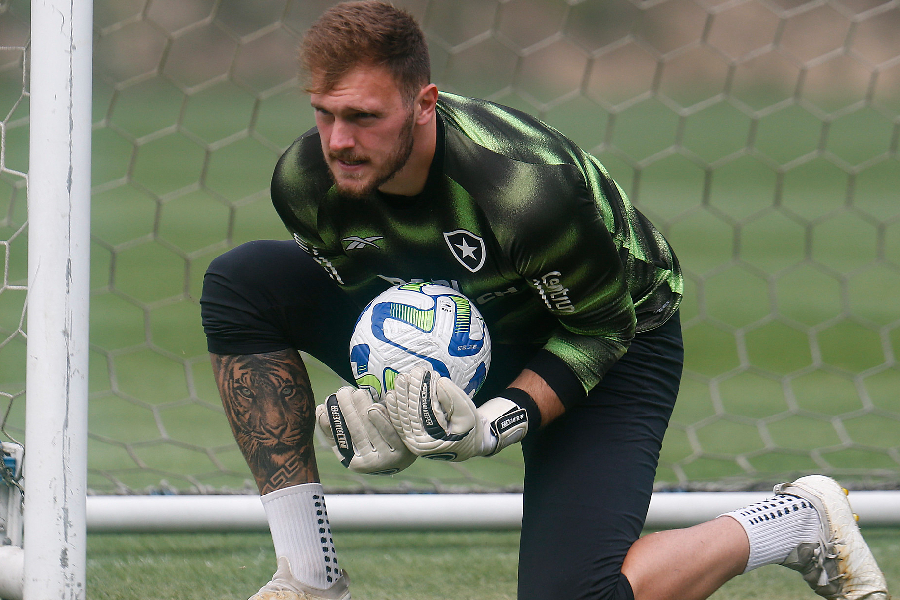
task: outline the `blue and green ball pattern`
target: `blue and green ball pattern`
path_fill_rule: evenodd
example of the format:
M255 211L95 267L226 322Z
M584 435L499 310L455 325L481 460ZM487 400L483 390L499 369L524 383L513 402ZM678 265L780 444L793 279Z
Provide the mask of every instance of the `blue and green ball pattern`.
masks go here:
M452 379L471 397L478 391L486 378L490 362L490 338L480 313L465 296L451 288L426 282L401 285L390 288L371 301L359 317L350 345L350 362L357 387L371 387L380 396L386 391L393 389L395 379L398 374L422 363L438 374Z

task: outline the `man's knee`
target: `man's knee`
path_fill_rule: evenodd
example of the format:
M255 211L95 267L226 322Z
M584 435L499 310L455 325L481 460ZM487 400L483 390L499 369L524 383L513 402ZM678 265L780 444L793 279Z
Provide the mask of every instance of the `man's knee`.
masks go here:
M202 324L207 337L209 352L225 354L253 354L280 350L292 346L291 334L285 324L279 321L277 308L285 303L284 276L277 272L287 261L280 262L283 251L279 242L247 242L215 258L210 264L205 275L200 303Z
M204 284L218 282L234 285L251 285L271 278L270 270L274 267L281 267L286 264L282 261L292 248L284 242L265 240L245 242L213 259L207 269Z

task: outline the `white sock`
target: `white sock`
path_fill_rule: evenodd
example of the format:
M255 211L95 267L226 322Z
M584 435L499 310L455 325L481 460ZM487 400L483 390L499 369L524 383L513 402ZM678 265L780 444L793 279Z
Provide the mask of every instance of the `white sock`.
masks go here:
M802 542L814 542L818 539L820 528L820 520L817 511L807 500L790 494L780 494L768 499L719 516L730 516L739 522L746 531L750 544L750 556L744 572L769 564L782 564L787 558L789 553Z
M261 496L273 540L276 556L288 558L294 578L304 584L323 589L331 587L338 575L337 559L325 505L322 486L318 483L308 483L277 490Z

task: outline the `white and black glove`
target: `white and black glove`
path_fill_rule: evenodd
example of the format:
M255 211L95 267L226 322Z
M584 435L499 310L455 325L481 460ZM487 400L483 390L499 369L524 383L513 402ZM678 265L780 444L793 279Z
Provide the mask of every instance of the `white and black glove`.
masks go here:
M338 458L344 466L358 473L378 475L388 475L396 473L410 466L417 457L405 445L391 424L385 405L378 402L368 387L359 389L346 385L329 396L325 402L316 408L317 423Z
M409 372L398 375L394 383L394 390L387 393L384 398L392 425L400 434L405 444L415 455L437 460L462 461L475 456L489 456L524 438L529 429L529 411L520 403L504 397L494 397L478 408L463 390L449 379L417 366ZM510 396L521 395L532 407L532 416L537 409L532 399L522 390L508 390Z

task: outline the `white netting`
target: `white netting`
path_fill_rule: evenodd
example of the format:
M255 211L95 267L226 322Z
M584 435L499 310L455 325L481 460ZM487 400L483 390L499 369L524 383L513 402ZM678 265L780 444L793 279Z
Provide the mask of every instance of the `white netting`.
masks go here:
M21 545L21 499L23 495L21 476L21 450L7 424L14 407L22 406L25 387L25 297L27 288L26 257L26 187L28 112L27 57L28 35L10 35L9 31L0 30L0 251L3 257L3 269L0 281L0 545ZM0 22L5 23L11 18L8 3L0 1Z
M687 354L684 385L663 450L658 480L660 487L730 487L764 485L796 472L823 471L855 479L859 485L884 486L900 482L900 161L900 4L895 0L673 0L646 2L619 0L413 0L398 2L420 18L430 42L435 80L442 89L496 100L540 116L601 158L638 207L660 227L675 246L688 280L683 316ZM295 47L302 31L332 2L289 0L98 0L95 4L95 37L89 485L94 491L253 489L219 404L200 326L198 301L202 276L211 258L246 239L287 237L268 201L268 182L279 152L313 123L295 77ZM0 313L0 413L6 436L21 437L23 431L25 230L24 183L27 155L27 1L0 2L0 93L4 158L0 170L0 223L5 261ZM419 465L392 479L358 477L340 467L329 452L320 452L319 465L328 489L516 489L521 483L521 460L514 449L498 457L456 465ZM339 384L334 377L314 367L319 397Z
M0 33L0 254L3 258L3 268L0 280L0 441L16 441L8 424L13 408L21 408L25 385L25 336L24 331L27 278L25 258L27 254L26 223L26 190L28 115L27 57L28 35L15 25L16 15L7 2L0 2L0 21L4 26ZM0 465L0 486L18 486L18 478L14 472Z

